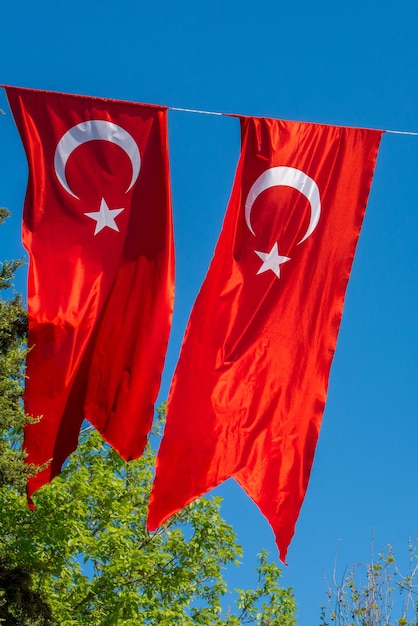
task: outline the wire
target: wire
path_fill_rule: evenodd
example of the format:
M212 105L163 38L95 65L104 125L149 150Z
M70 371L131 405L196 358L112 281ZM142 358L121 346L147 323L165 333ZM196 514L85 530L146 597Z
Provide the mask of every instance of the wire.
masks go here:
M178 107L167 106L167 109L175 111L200 114L220 116L235 117L249 117L245 115L232 114L202 110L198 110L194 109ZM418 136L418 132L411 131L389 130L382 131L391 134L407 135L414 136Z
M211 115L222 116L226 116L227 114L216 112L202 110L198 110L186 108L174 107L168 106L167 108L170 110L184 112L202 114Z
M414 136L418 136L418 132L408 131L391 130L387 130L384 132L392 134L409 135Z
M231 114L219 112L210 111L193 109L188 108L165 106L165 108L169 110L190 113L194 113L199 114L220 116L233 117L250 117L250 116L235 114ZM418 136L418 132L412 131L388 130L384 130L382 131L391 134L405 135L414 136ZM0 84L0 88L6 88L7 86L3 84ZM29 89L29 91L41 91L39 90L35 90ZM4 111L0 110L0 114L4 114ZM117 101L112 100L113 103ZM45 92L48 93L54 93L52 92ZM82 97L88 97L87 95ZM19 88L22 89L27 89L25 88Z

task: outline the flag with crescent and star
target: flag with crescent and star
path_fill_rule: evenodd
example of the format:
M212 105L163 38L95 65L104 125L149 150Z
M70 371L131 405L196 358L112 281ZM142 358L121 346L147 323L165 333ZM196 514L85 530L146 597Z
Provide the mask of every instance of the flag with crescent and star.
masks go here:
M285 559L308 482L325 403L330 368L342 314L344 297L367 201L382 132L264 119L241 118L241 153L228 209L212 262L190 317L169 395L166 427L157 458L156 475L151 494L147 526L152 531L184 506L228 478L233 476L264 514L274 531L281 558Z
M28 496L59 473L66 458L76 447L83 419L89 420L125 460L141 457L153 417L153 408L159 389L171 323L174 291L174 261L167 135L167 108L109 100L7 87L6 92L28 159L29 177L23 217L23 242L29 254L28 303L29 325L25 411L40 420L26 427L24 442L28 463L47 466L28 482Z

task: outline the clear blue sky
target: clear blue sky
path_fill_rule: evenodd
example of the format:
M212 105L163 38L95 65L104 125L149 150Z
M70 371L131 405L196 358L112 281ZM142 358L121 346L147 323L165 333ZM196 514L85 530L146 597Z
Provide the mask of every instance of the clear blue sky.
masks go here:
M174 106L343 125L418 131L418 4L412 0L387 1L309 2L283 3L279 0L145 3L140 0L69 2L21 0L1 7L0 81L6 84ZM324 574L330 578L337 551L340 569L369 557L372 532L377 550L389 542L405 556L408 538L418 536L417 463L418 330L417 317L418 253L418 137L385 134L382 141L369 203L347 294L344 315L331 374L327 406L308 492L288 555L282 583L295 586L300 626L313 626L319 622L319 606L325 602ZM188 316L211 258L227 204L239 150L239 125L233 118L169 112L169 135L177 263L175 316L161 395L165 399ZM20 243L20 222L27 172L22 146L2 91L0 106L7 114L0 117L0 204L12 210L13 218L0 231L0 258L16 257L23 253ZM216 490L224 497L223 514L234 527L245 550L243 567L230 574L234 587L254 583L251 573L256 553L264 546L278 559L272 533L253 503L231 482ZM25 275L19 276L18 287L24 291Z

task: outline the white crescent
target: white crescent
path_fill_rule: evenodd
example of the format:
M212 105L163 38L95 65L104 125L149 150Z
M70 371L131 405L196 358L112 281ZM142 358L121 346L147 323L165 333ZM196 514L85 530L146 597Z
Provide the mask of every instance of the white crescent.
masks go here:
M66 179L65 170L68 159L74 150L81 145L89 141L98 140L108 141L121 147L126 153L130 159L132 166L132 178L129 186L126 192L130 190L138 178L141 163L141 159L139 149L134 139L127 131L117 124L103 120L91 120L80 123L74 126L62 136L56 148L54 159L54 165L56 174L59 181L66 191L75 198L80 199L72 191L69 186Z
M256 199L264 191L275 186L286 186L294 188L300 192L308 199L311 209L311 213L310 222L307 230L303 237L298 243L299 244L306 240L312 233L316 227L320 218L321 210L321 205L319 189L317 183L310 177L302 171L295 168L284 166L279 166L266 169L253 184L248 194L245 204L245 217L247 225L252 234L256 235L251 225L251 210Z

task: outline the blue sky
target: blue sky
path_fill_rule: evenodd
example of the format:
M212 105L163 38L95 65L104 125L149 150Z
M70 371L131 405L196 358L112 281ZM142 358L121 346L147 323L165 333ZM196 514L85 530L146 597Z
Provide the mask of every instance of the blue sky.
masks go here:
M352 126L418 131L418 5L412 0L397 2L309 2L283 3L279 1L169 2L149 3L131 0L64 3L48 0L38 3L23 1L1 7L2 49L0 60L0 81L6 84L180 107ZM384 134L348 293L330 380L328 399L310 484L289 552L282 583L294 586L299 609L299 625L310 626L319 622L319 606L325 602L325 576L331 577L337 551L340 568L368 560L372 533L377 551L386 543L393 544L401 559L406 558L407 539L418 537L417 470L418 328L416 319L418 272L418 137ZM237 119L171 111L169 115L169 137L177 267L175 315L160 399L166 397L188 315L210 261L226 209L239 150L239 125ZM0 204L9 208L14 216L0 231L0 258L21 256L20 223L27 173L24 153L3 92L0 106L7 114L0 117ZM254 582L251 573L256 553L264 546L278 559L272 533L262 515L234 483L229 482L216 491L224 497L223 514L234 527L245 551L243 567L232 575L232 584L241 587ZM24 291L25 275L19 276L18 287Z

